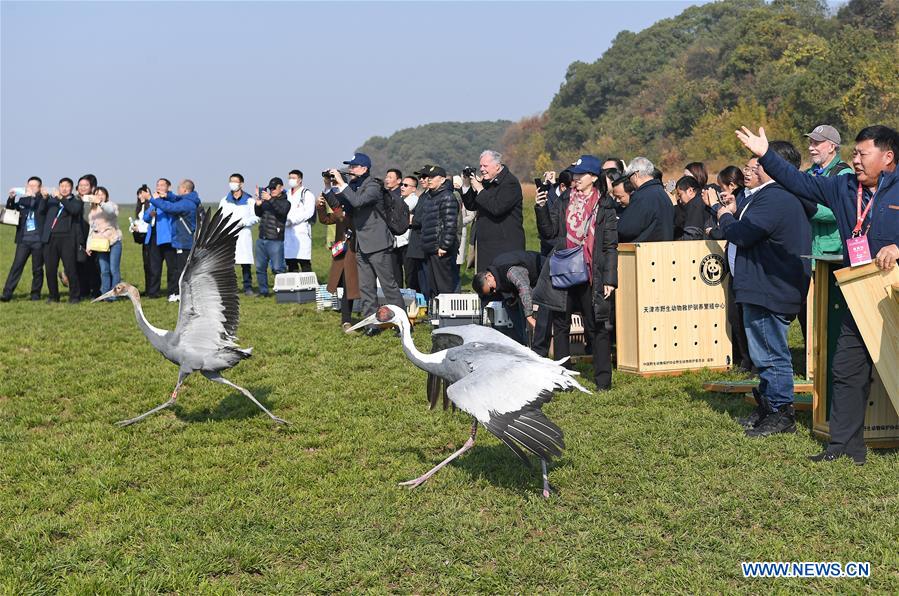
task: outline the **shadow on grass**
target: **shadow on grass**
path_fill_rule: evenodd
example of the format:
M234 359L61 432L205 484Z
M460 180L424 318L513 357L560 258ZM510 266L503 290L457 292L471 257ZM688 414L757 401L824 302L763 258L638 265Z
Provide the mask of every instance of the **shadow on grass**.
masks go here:
M526 466L509 448L502 444L475 444L473 448L448 465L463 470L471 476L473 483L480 478L493 485L507 489L524 496L540 492L543 488L540 461L532 455L528 458L532 467ZM403 448L401 452L414 454L421 463L420 475L447 457L449 452L435 457L428 455L420 448ZM549 463L546 468L551 478L554 471L566 467L568 464L563 452L562 458Z
M228 395L214 408L195 409L190 407L189 396L179 397L179 401L171 409L179 420L186 422L200 422L224 420L236 420L252 418L259 416L268 417L263 411L242 394L235 390L227 387ZM268 398L272 392L271 387L253 388L247 388L260 403L277 416ZM187 403L181 402L183 398Z

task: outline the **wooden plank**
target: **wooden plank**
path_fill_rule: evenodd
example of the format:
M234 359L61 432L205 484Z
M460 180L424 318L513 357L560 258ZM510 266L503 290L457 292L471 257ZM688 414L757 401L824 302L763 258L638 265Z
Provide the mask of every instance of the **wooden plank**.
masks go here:
M617 369L628 371L634 371L638 369L639 358L637 337L639 321L638 312L637 277L635 244L619 245L618 268L618 287L614 293L616 304L616 357Z
M745 381L721 381L704 383L702 386L704 390L721 393L746 393L751 392L752 388L758 387L758 380L747 380ZM811 394L813 391L813 383L807 380L805 381L798 381L794 382L794 394Z
M885 388L895 410L899 413L899 305L890 296L893 284L899 284L899 266L888 272L880 270L874 263L859 267L839 269L834 274Z

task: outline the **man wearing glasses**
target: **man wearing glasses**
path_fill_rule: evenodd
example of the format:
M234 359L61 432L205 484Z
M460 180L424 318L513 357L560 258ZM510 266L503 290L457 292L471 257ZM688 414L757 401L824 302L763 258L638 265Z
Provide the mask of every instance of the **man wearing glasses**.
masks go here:
M417 288L417 280L410 280L410 265L408 262L407 250L412 232L411 228L403 234L396 236L396 242L395 255L396 259L395 276L397 283L401 283L405 280L405 287L412 288ZM418 201L417 191L418 185L418 179L413 176L406 176L399 185L399 191L401 196L409 209L411 223L412 215L417 205ZM413 287L412 281L416 282Z
M350 181L345 181L340 171L334 168L329 171L336 185L335 199L352 207L356 232L357 250L356 254L360 289L362 316L367 317L375 312L378 307L377 285L379 281L387 303L406 309L394 275L393 254L395 239L382 215L381 205L383 201L380 183L370 176L371 162L369 156L357 152L351 159L343 162L347 165ZM364 333L369 336L377 335L382 330L372 325Z

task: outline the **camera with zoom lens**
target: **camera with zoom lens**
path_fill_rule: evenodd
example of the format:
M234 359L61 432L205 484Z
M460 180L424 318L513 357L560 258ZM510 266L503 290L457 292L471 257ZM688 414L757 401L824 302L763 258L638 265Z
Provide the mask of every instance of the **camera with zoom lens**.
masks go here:
M477 168L471 167L464 167L462 170L462 176L469 178L475 177L479 171Z
M329 170L325 170L327 171L323 171L321 175L324 179L328 179L332 181L336 181L336 177L332 175Z

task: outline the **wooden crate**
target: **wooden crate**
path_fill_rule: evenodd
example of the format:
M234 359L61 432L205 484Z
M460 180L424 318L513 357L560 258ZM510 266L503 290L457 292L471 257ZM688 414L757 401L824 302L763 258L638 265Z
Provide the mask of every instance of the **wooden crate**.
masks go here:
M824 440L829 439L829 425L830 397L832 389L832 360L838 334L843 318L848 311L846 301L833 273L843 267L841 257L830 260L817 260L815 274L815 332L814 351L816 375L814 381L813 404L813 432ZM899 446L899 418L879 374L875 368L865 420L864 440L867 445L873 448L889 448ZM885 363L881 363L881 369L885 369ZM896 369L894 360L892 369Z
M619 244L619 285L616 291L617 365L618 369L643 375L674 374L687 370L707 368L724 370L731 366L731 344L726 314L726 258L721 241L679 241Z

